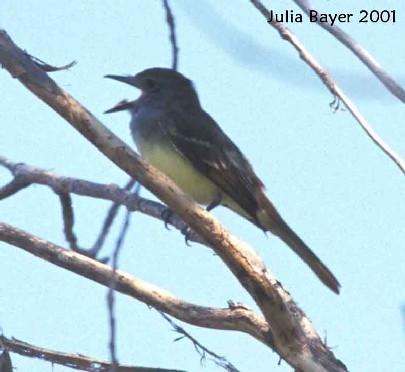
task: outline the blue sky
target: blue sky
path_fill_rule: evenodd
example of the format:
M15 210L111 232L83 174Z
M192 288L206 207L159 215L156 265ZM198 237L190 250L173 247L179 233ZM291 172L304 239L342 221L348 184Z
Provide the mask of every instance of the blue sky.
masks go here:
M223 224L257 250L269 268L293 296L340 359L353 371L400 371L403 366L404 332L401 308L405 302L404 238L405 194L402 173L366 136L346 110L335 112L328 107L332 97L316 76L299 58L291 46L280 38L247 0L196 2L173 0L172 7L176 20L180 51L179 70L194 81L204 107L244 152L267 187L268 194L290 225L327 264L340 280L343 292L338 297L323 287L309 269L280 241L263 233L238 216L220 208L214 212ZM77 65L71 70L52 74L53 78L132 147L126 113L104 116L103 112L124 98L133 99L139 94L130 87L102 78L107 74L132 74L152 66L170 67L171 54L164 12L160 2L119 0L114 2L95 2L74 0L67 2L2 0L0 24L20 47L53 65L62 65L76 59ZM5 334L39 346L108 359L108 330L105 288L55 267L13 247L0 243L0 327ZM63 175L104 183L125 184L127 177L66 123L3 70L0 74L0 155ZM202 305L224 307L229 299L255 307L252 301L216 256L210 251L197 245L185 246L183 237L175 230L167 231L161 223L135 212L119 265L122 270L162 287L191 302ZM305 22L288 25L353 100L374 129L401 155L405 155L404 105L394 98L350 52L317 26ZM186 341L172 342L177 336L155 311L132 299L117 294L118 361L128 364L183 369L189 371L219 371L210 360L202 367L192 345ZM360 24L355 20L341 26L369 51L401 85L405 87L403 36L405 32L405 3L387 0L371 6L369 1L318 1L313 3L326 11L358 14L361 9L396 9L396 24ZM49 189L33 186L0 203L0 219L65 247L60 209L57 198ZM242 371L291 371L285 363L278 366L278 356L244 334L209 330L183 325L201 342L219 354L225 356ZM77 235L82 246L90 246L95 240L109 203L73 196ZM69 369L11 355L19 371L65 371ZM299 12L292 2L274 1L267 4L280 11L290 9ZM118 223L102 252L107 255L114 246ZM0 167L0 183L5 184L11 176ZM142 196L153 197L143 189Z

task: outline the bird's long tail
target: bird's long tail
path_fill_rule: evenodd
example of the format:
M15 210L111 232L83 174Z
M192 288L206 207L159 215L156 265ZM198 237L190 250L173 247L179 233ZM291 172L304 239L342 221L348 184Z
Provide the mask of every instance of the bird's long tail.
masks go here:
M257 214L257 218L264 229L271 232L277 236L287 244L312 270L324 284L334 292L339 294L340 285L338 281L332 273L300 238L287 224L278 213L276 209L263 193L260 198L260 209Z

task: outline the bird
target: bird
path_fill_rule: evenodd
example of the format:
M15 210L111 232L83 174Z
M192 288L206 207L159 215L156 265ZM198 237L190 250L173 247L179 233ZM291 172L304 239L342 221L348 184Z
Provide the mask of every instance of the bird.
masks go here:
M289 226L266 195L264 185L245 156L237 146L225 133L216 122L202 107L196 90L192 81L179 72L168 68L154 67L142 71L134 75L108 75L104 77L134 86L141 91L140 97L133 101L123 100L104 113L112 113L128 109L131 115L130 128L132 137L142 157L169 177L198 203L205 206L210 210L220 205L225 206L251 222L263 231L270 232L282 240L304 261L327 287L339 295L340 284L330 270Z

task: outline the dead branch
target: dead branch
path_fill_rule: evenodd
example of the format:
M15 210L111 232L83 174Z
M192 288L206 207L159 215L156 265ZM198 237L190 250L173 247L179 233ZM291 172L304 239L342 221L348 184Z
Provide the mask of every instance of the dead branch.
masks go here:
M301 43L294 34L282 24L273 20L273 22L267 22L278 31L282 39L286 40L298 51L300 58L310 66L330 91L334 97L337 96L344 104L355 119L370 138L399 168L405 175L405 161L386 144L378 135L368 123L354 104L349 99L334 81L329 73L324 69ZM249 0L260 12L268 21L270 18L270 11L264 6L260 0Z
M197 326L215 329L240 331L249 334L268 346L272 346L268 326L264 319L258 316L251 310L246 307L225 308L221 309L196 305L183 300L165 290L118 270L115 273L115 290L131 297L187 323ZM11 244L55 265L80 275L109 288L113 274L113 269L98 261L70 250L61 247L5 223L0 223L0 240Z
M389 91L400 100L405 103L405 91L382 67L369 52L339 27L335 25L332 28L330 22L322 22L316 21L317 24L331 34L357 56ZM311 11L316 9L306 0L293 0L308 16Z
M37 184L47 186L57 193L67 193L112 201L116 204L112 206L105 223L94 247L89 250L78 249L77 251L90 257L96 257L99 250L100 239L104 239L107 231L110 225L118 206L123 205L130 211L138 211L155 218L164 221L163 212L168 208L160 203L140 197L135 193L130 192L127 187L132 185L132 183L128 183L124 190L113 184L102 184L74 178L61 176L41 168L35 167L19 162L15 162L0 155L0 164L6 168L14 175L14 179L7 184L0 188L0 200L13 195L23 189L19 187L11 189L8 185L16 183L23 184L25 188L32 184ZM168 223L181 232L187 225L177 215L171 217ZM189 240L195 242L208 246L207 244L196 232L192 231L189 235Z
M79 354L64 353L32 345L14 338L8 339L3 334L0 338L0 349L4 349L20 355L32 358L36 358L56 364L62 365L70 368L93 372L111 372L111 363L97 359L92 358ZM116 370L118 372L186 372L178 370L157 368L138 367L119 365Z

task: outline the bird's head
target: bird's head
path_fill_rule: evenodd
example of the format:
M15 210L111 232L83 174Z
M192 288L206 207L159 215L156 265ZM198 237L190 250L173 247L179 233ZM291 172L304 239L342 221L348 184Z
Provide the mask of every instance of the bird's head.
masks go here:
M142 97L154 97L169 104L173 103L181 96L182 100L187 99L198 103L198 98L194 88L192 82L180 73L172 69L164 68L149 68L133 76L106 75L105 77L125 83L135 87L142 91ZM106 111L105 114L128 109L135 108L139 101L139 99L135 101L122 101L112 108Z

